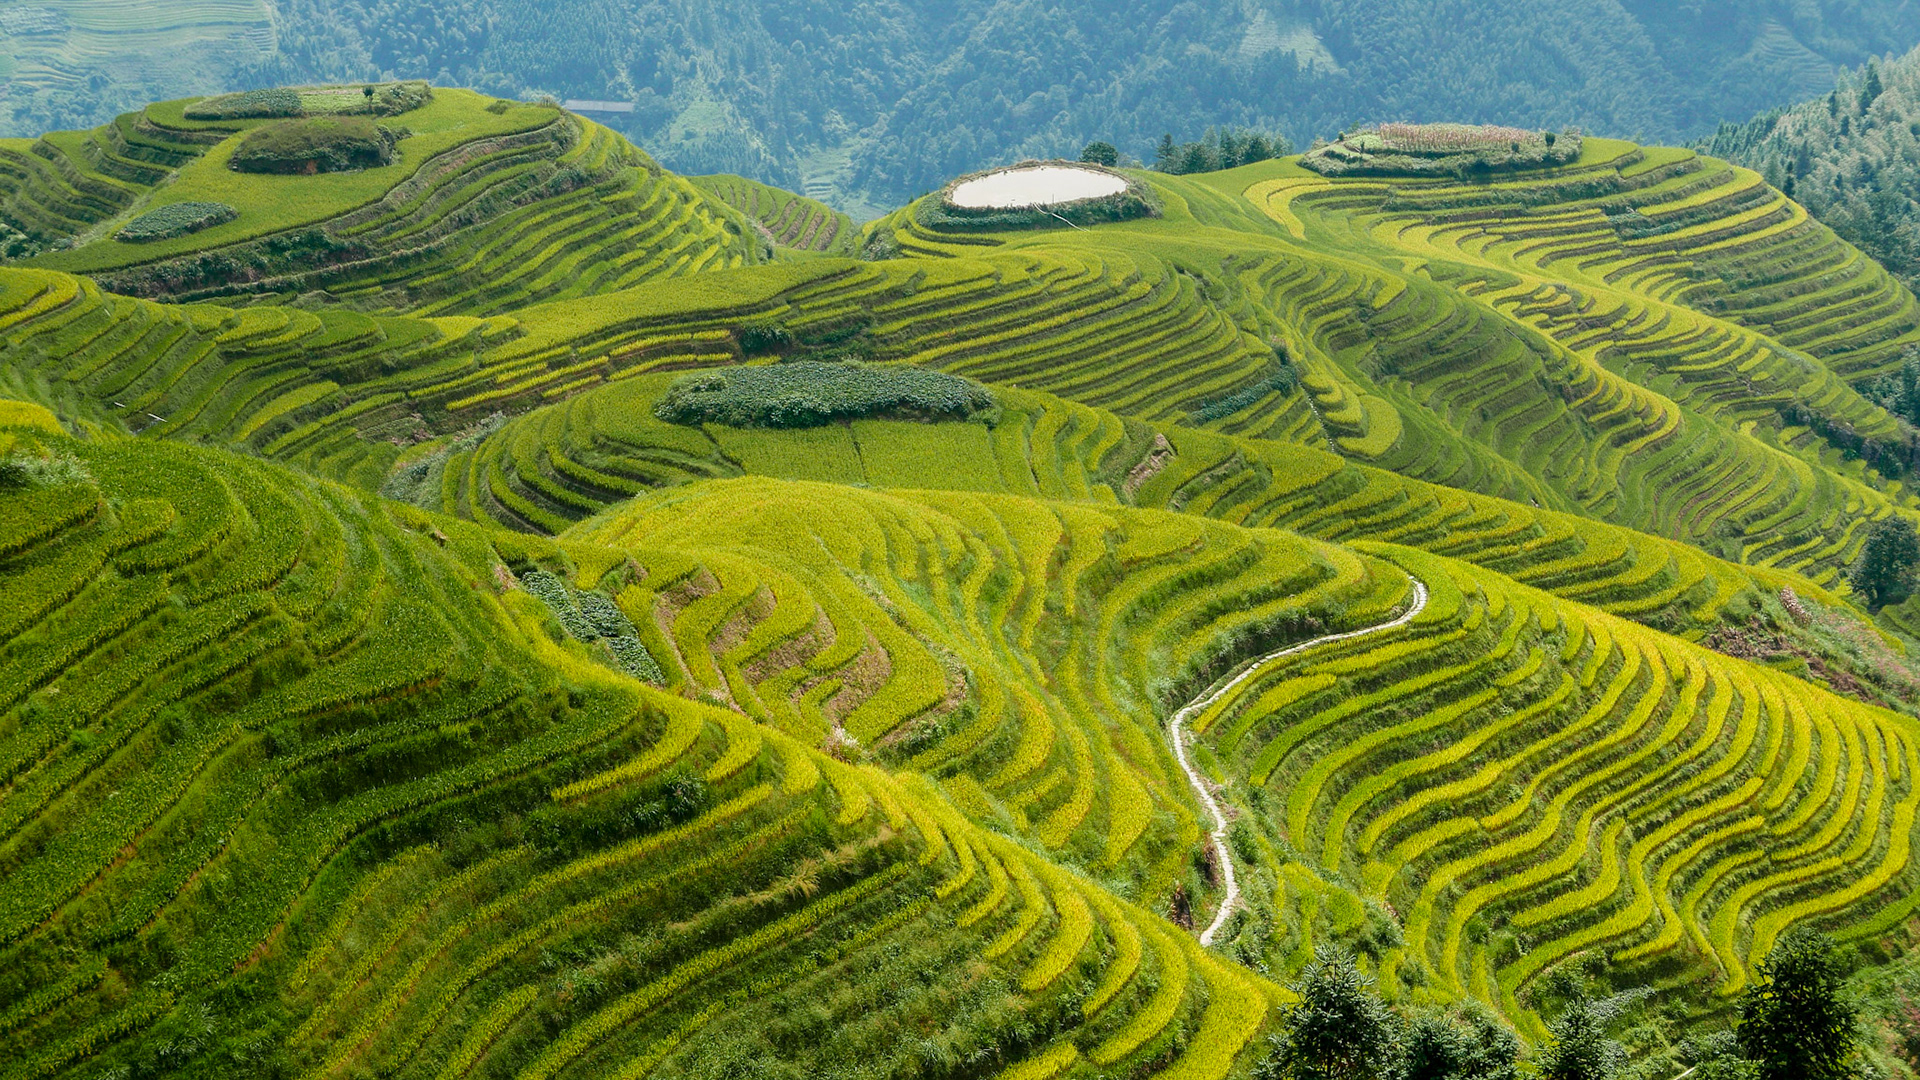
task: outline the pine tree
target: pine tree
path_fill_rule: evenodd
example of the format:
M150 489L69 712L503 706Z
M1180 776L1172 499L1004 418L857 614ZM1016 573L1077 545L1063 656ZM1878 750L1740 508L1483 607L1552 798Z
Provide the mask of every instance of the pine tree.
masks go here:
M1163 134L1156 153L1156 169L1162 172L1171 172L1176 171L1178 148L1170 134Z
M1854 1077L1857 1009L1843 992L1844 978L1829 939L1801 928L1779 940L1760 967L1760 979L1745 995L1736 1034L1742 1054L1755 1064L1757 1080L1841 1080Z
M1625 1055L1620 1045L1607 1036L1606 1029L1611 1017L1608 1012L1583 996L1572 999L1559 1019L1550 1026L1551 1042L1542 1054L1539 1074L1542 1080L1608 1080L1619 1072Z
M1378 1080L1395 1074L1398 1055L1398 1020L1373 991L1373 980L1359 971L1353 956L1323 944L1315 948L1315 959L1306 966L1293 989L1301 1001L1286 1012L1283 1034L1270 1037L1271 1053L1254 1068L1254 1080Z
M1218 162L1220 168L1232 168L1244 163L1244 139L1236 132L1229 130L1222 130L1218 136Z
M1859 96L1859 110L1863 115L1885 90L1876 65L1870 61L1868 65L1864 83Z

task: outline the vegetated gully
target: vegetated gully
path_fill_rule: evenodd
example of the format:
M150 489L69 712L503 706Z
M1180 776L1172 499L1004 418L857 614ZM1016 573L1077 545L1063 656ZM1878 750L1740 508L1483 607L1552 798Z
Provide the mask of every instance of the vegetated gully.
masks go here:
M1410 576L1413 593L1411 602L1403 613L1384 623L1356 630L1318 637L1263 656L1249 664L1235 677L1198 698L1174 714L1169 722L1170 735L1177 760L1200 801L1212 815L1216 826L1209 836L1227 888L1212 922L1198 937L1202 947L1210 945L1237 905L1240 891L1227 841L1229 823L1210 786L1191 762L1185 724L1276 661L1329 644L1382 633L1408 625L1421 614L1428 602L1428 590L1424 583Z

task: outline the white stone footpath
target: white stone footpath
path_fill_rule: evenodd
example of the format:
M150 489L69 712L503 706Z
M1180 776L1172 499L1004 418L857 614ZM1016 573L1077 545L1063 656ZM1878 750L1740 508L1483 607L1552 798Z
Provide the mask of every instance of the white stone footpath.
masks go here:
M1425 609L1429 593L1423 582L1410 577L1414 597L1407 610L1392 620L1372 627L1316 638L1261 657L1224 685L1194 701L1174 714L1169 723L1170 733L1177 760L1201 802L1214 818L1215 828L1211 834L1211 841L1225 876L1226 891L1213 921L1199 936L1200 945L1209 946L1238 903L1240 892L1231 855L1227 845L1228 822L1209 785L1192 764L1188 755L1186 723L1275 661L1325 645L1380 633L1408 625Z

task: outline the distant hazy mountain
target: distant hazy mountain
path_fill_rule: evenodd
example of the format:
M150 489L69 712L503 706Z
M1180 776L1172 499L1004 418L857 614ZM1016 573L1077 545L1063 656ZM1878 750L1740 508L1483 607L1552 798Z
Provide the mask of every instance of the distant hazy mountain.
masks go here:
M0 102L15 135L94 121L143 99L231 84L407 75L495 91L633 103L633 112L608 116L676 169L736 172L808 190L856 210L930 188L956 173L1011 158L1065 153L1098 136L1143 157L1163 132L1192 137L1209 124L1239 124L1286 130L1300 142L1360 120L1441 118L1564 126L1670 142L1699 137L1718 123L1826 91L1841 66L1920 43L1920 7L1908 0L1277 0L1107 0L1067 5L1029 0L421 0L143 0L118 36L101 12L132 0L35 0L37 7L0 6L14 83Z

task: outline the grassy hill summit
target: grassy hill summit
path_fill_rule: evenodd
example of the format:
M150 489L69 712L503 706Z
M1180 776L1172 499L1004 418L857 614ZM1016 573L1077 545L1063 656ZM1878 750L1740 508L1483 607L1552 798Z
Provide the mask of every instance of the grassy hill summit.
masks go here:
M1908 1077L1920 803L1919 430L1878 393L1920 343L1920 301L1758 173L1688 150L1524 129L1381 124L1302 154L1187 175L1037 161L955 181L860 227L816 200L731 175L677 177L620 134L557 106L392 81L219 94L148 105L101 127L0 144L0 893L0 1077L886 1077L1266 1079L1314 981L1345 963L1381 997L1380 1023L1541 1065L1594 1016L1594 1052L1647 1079L1722 1067L1728 1032L1785 953L1819 930L1864 998L1872 1068Z

